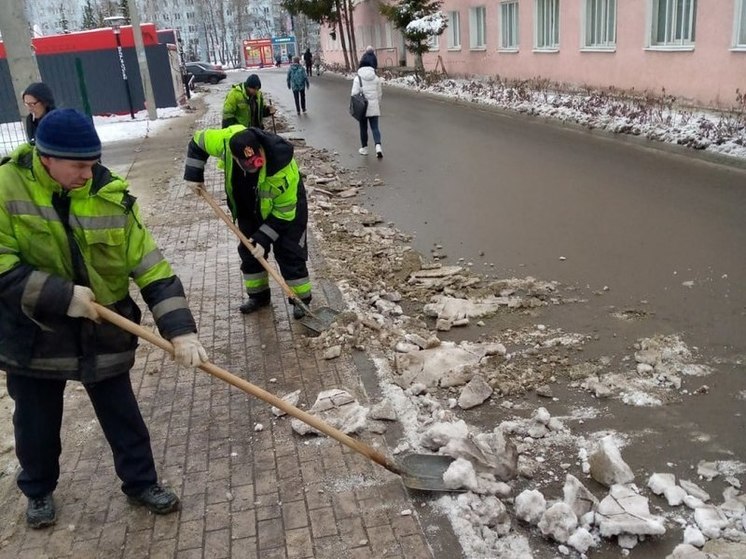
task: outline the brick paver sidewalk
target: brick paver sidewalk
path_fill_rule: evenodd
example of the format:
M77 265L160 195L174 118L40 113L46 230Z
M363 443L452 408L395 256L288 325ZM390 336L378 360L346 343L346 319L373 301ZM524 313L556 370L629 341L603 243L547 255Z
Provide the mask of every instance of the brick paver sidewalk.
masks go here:
M82 387L72 382L67 389L61 480L55 495L59 523L51 530L27 531L24 520L25 500L18 493L17 522L0 546L0 556L20 559L97 557L102 558L302 558L457 557L432 540L429 545L422 529L419 503L412 503L398 478L327 437L300 437L292 433L288 418L274 418L268 405L203 372L177 368L163 352L142 341L132 378L145 420L150 428L160 477L182 497L182 511L162 518L127 505L114 472L111 455ZM346 357L327 362L303 346L304 328L289 317L290 308L278 287L274 286L272 308L246 318L237 311L243 297L235 237L204 203L181 186L166 192L159 201L161 214L148 220L161 248L183 281L205 345L212 362L278 395L301 388L301 403L311 406L321 388L346 387L365 403L366 398L357 367ZM221 177L213 171L206 186L218 194L221 189ZM326 304L322 290L315 285L314 305ZM366 437L366 443L385 445L384 439ZM439 529L427 530L431 541ZM153 327L149 312L143 322Z

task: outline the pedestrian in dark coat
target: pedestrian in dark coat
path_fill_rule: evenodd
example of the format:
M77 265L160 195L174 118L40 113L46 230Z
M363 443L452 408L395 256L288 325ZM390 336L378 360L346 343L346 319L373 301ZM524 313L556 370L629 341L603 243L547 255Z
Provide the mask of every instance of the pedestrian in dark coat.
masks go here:
M33 144L35 140L35 136L37 128L42 118L49 112L55 109L55 102L53 94L51 90L46 84L40 82L36 82L30 84L24 91L22 95L22 99L29 112L25 120L25 125L28 142Z
M313 55L311 51L309 46L303 54L303 59L307 75L310 77L312 75L313 59Z
M292 90L294 98L297 114L301 114L301 110L306 114L306 99L305 90L311 86L305 69L300 64L300 59L296 56L293 63L290 67L287 74L287 87Z

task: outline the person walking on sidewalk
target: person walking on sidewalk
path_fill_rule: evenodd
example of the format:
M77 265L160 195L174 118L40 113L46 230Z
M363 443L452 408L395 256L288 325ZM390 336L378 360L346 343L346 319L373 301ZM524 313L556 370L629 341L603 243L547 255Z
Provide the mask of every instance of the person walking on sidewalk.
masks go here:
M307 75L309 78L312 74L313 59L313 55L311 52L310 47L307 47L306 51L303 54L303 59Z
M381 142L381 134L379 128L379 117L381 113L380 102L382 95L382 89L381 80L377 76L372 65L372 59L363 57L356 76L353 80L351 94L355 95L362 91L367 99L368 104L365 117L361 118L359 123L361 147L358 151L362 155L368 155L368 126L370 126L374 141L377 158L383 158L383 152Z
M26 520L31 529L51 526L57 521L53 493L59 480L64 389L69 379L82 382L113 454L115 470L131 505L144 506L156 514L170 513L180 506L176 493L159 485L149 435L131 385L129 372L134 363L137 337L99 320L93 300L138 323L141 313L129 293L129 279L136 281L162 335L173 343L176 363L195 367L208 358L196 335L196 326L181 283L143 225L135 199L127 192L127 183L100 164L101 144L90 117L73 109L57 109L46 115L37 128L35 147L24 143L0 164L0 312L0 368L7 372L7 390L15 405L13 420L17 456L21 469L16 483L28 500Z
M56 108L53 94L50 88L46 84L39 82L35 82L30 84L24 91L22 95L22 101L29 111L29 113L26 117L25 122L26 135L29 143L34 143L36 130L42 118L48 113Z
M275 107L265 105L263 95L261 91L261 80L257 74L250 74L244 83L234 84L226 96L224 103L221 128L225 128L235 124L240 124L246 127L264 128L263 119L275 113Z
M268 274L257 258L266 256L272 247L282 276L298 298L308 305L312 299L311 284L307 267L308 250L306 241L308 214L306 191L293 154L293 145L282 137L259 129L236 125L223 129L209 129L197 131L188 145L184 179L203 188L205 164L210 155L221 159L225 175L224 184L230 211L240 230L253 244L251 251L240 242L238 248L244 285L248 298L240 307L241 313L250 314L270 304L270 290ZM301 306L293 306L293 317L300 320L305 314Z
M301 115L301 110L306 113L306 90L311 86L305 69L300 64L300 59L296 56L293 63L290 67L287 74L287 88L292 90L297 114Z

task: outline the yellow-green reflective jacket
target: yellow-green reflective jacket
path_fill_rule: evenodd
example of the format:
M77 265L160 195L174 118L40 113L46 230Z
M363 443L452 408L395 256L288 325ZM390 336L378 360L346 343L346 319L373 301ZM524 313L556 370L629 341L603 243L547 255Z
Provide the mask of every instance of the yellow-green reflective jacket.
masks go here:
M0 164L0 368L10 372L90 381L128 371L134 362L136 338L111 325L66 317L74 284L86 285L92 289L98 302L111 308L128 318L139 322L141 313L129 295L129 279L134 280L152 311L160 331L167 338L196 330L181 283L141 222L135 198L128 193L125 181L98 164L93 169L93 178L82 187L66 192L47 172L31 145L23 145Z
M247 127L254 127L263 128L263 118L269 115L261 90L257 90L255 101L256 111L251 110L252 101L247 94L244 83L238 83L233 85L226 96L223 107L222 124L223 128L236 124L240 124Z
M296 219L296 212L300 196L305 201L305 194L297 165L293 157L293 146L281 137L257 129L253 129L259 140L266 163L258 172L256 192L260 217L269 230L281 234L288 224ZM225 174L225 188L231 213L235 221L240 210L236 205L236 199L232 177L237 173L244 173L235 163L229 150L229 140L233 135L246 129L243 125L236 125L221 129L204 129L196 132L188 150L185 173L186 180L204 182L204 166L209 155L218 158L222 161Z

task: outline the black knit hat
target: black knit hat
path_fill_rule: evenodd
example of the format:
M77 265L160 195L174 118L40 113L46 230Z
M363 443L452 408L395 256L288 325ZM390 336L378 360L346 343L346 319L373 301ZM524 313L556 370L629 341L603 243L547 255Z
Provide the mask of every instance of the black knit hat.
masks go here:
M36 148L39 154L64 159L91 161L100 159L101 153L101 143L90 117L75 109L57 109L48 113L40 122L36 132Z
M55 108L55 102L53 94L50 88L46 84L39 82L33 82L22 92L22 98L27 95L33 96L35 98L50 110Z
M245 86L248 88L261 89L261 80L257 74L252 74L248 76L245 82Z

